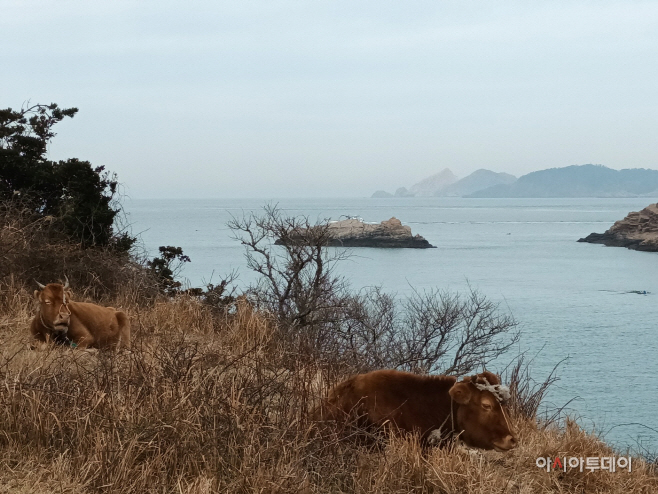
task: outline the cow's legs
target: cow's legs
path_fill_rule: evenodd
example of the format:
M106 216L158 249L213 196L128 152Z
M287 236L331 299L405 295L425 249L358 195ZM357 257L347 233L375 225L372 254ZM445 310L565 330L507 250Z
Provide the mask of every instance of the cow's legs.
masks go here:
M73 337L69 335L70 339L75 343L77 347L81 349L85 349L89 347L94 346L95 342L95 339L91 333L85 328L84 330L80 330L76 332L77 334Z
M116 313L116 317L118 325L118 339L117 346L121 348L130 349L131 345L130 338L130 321L127 315L124 312L118 311Z

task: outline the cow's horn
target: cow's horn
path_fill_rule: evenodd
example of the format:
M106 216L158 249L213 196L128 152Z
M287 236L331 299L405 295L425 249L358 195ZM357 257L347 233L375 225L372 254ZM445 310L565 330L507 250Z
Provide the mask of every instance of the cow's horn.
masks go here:
M40 283L36 280L35 281L40 289L42 290L46 288L46 286Z
M69 281L67 277L66 276L65 274L64 278L65 276L65 282L64 289L70 288L69 287Z

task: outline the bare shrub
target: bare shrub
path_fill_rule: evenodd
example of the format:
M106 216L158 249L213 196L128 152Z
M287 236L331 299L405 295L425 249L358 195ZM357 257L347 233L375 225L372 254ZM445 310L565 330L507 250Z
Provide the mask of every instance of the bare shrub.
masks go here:
M566 359L557 363L543 381L537 381L532 376L531 369L532 359L528 361L523 353L516 357L503 374L505 381L509 383L511 397L508 404L511 413L526 419L534 420L538 419L544 428L554 424L563 417L563 412L572 400L570 400L562 406L556 407L551 410L546 410L543 416L539 416L540 405L542 404L551 386L558 380L557 371Z
M309 355L326 362L338 363L355 371L364 371L379 368L399 368L419 372L438 372L454 374L465 374L481 367L507 351L518 339L517 324L511 316L499 313L499 307L474 289L465 296L444 291L415 292L402 301L378 288L353 293L346 280L335 273L336 263L348 257L345 250L328 248L328 222L311 223L307 217L285 217L277 207L266 206L262 217L252 214L241 219L234 218L228 225L245 247L248 266L261 275L259 282L248 291L258 307L275 314L285 337L299 348L300 355Z
M327 222L311 223L308 218L284 217L276 206L265 206L263 216L252 214L241 218L234 217L228 224L237 239L246 247L245 254L248 267L261 275L257 285L250 290L259 306L276 314L283 326L299 332L303 332L325 323L332 317L332 311L341 305L346 283L342 278L334 275L334 269L337 262L345 258L344 252L339 250L330 251L325 247L329 239ZM282 244L274 250L273 245L278 240L283 240Z
M351 354L350 359L358 359L365 363L365 368L397 368L414 372L464 375L478 368L485 368L487 363L503 354L518 341L517 322L509 315L499 313L499 306L472 288L466 295L438 290L415 292L400 301L394 296L384 293L378 287L357 295L339 334L344 341L343 345Z

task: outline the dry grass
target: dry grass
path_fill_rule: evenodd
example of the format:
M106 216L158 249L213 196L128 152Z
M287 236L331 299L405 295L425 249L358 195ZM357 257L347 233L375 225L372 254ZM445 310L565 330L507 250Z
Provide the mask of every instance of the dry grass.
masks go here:
M508 454L457 449L422 450L413 438L392 438L371 448L335 437L317 437L307 416L322 392L350 371L305 359L282 346L275 324L262 313L254 312L246 302L238 302L235 313L221 315L191 298L159 299L147 305L136 305L139 298L127 288L108 303L124 308L132 317L134 343L132 352L114 353L48 347L38 351L29 350L28 324L33 312L31 294L7 278L0 286L0 478L0 493L94 493L209 493L213 492L320 493L352 492L361 493L493 493L587 493L658 492L658 477L652 465L634 457L632 472L545 472L534 466L537 456L611 456L611 449L570 422L565 426L540 427L520 411L513 419L520 433L520 446Z
M35 287L35 279L45 284L61 280L65 274L73 285L79 292L95 297L114 297L126 286L139 287L139 290L130 289L129 294L144 303L158 293L157 282L149 272L143 269L134 256L102 248L84 248L74 243L58 229L56 219L50 216L42 217L34 212L28 207L12 201L0 201L0 278L5 284L10 277L15 285L27 287Z

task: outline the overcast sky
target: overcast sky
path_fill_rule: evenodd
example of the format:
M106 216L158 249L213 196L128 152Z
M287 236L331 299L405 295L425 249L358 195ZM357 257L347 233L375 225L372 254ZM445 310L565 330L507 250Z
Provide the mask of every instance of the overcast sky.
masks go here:
M132 197L268 197L367 196L377 189L393 190L410 185L448 166L460 178L481 167L520 175L539 169L597 162L614 168L640 167L658 169L658 2L498 1L265 1L261 2L75 1L1 0L0 33L1 47L0 106L18 108L27 101L79 107L79 115L58 125L50 153L52 159L77 157L116 171Z

